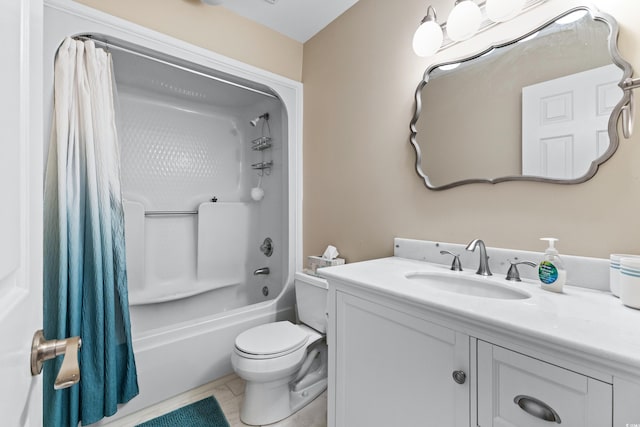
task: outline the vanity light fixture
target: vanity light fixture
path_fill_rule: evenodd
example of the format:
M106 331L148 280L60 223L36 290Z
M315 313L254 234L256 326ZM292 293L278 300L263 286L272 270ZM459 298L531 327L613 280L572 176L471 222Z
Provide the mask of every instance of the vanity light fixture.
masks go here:
M428 7L427 14L421 22L413 37L413 48L416 55L423 57L432 56L440 49L450 44L468 39L478 32L513 18L524 11L547 0L479 0L455 0L455 4L446 23L438 24L435 10L432 6Z
M482 20L482 14L478 5L472 0L456 0L455 5L448 18L447 25L447 35L454 41L463 41L473 36L479 28Z
M427 15L424 17L414 35L413 40L413 47L414 51L418 56L425 57L434 55L441 46L444 38L443 30L437 22L435 10L432 6L428 6Z

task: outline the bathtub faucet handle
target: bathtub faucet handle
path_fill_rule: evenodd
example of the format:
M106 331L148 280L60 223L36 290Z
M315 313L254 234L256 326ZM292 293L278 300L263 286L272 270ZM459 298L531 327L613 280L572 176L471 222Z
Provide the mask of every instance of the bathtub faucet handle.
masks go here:
M256 275L266 275L270 274L270 270L269 267L262 267L264 268L259 268L255 270L253 274Z

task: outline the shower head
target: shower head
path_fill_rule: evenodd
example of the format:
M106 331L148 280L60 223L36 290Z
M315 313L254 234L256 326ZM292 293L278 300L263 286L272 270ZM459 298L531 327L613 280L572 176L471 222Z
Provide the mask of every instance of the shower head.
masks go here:
M268 120L269 118L269 113L265 113L257 117L252 120L250 120L250 124L254 127L258 125L257 124L261 119Z

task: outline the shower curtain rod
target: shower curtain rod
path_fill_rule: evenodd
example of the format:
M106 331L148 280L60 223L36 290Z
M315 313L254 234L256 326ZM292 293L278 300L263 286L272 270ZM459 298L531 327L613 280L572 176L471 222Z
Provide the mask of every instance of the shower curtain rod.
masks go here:
M90 40L108 49L115 49L166 65L180 70L189 72L193 74L217 81L256 93L257 93L277 99L277 96L271 93L247 86L219 77L205 73L168 61L113 43L105 41L86 35L78 35L73 38L77 40Z

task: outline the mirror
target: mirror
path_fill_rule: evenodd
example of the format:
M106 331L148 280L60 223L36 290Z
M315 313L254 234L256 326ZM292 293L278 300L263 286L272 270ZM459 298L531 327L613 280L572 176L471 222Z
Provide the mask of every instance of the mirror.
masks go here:
M621 82L633 74L630 65L620 57L617 48L617 24L611 16L579 6L564 13L539 28L516 39L454 62L433 65L426 72L416 91L416 111L411 124L411 142L416 152L416 171L430 190L441 190L468 183L495 183L512 180L528 180L570 184L583 182L594 176L600 164L612 156L618 146L617 121L622 107L628 100L628 95L620 87Z

